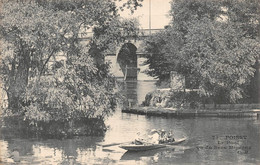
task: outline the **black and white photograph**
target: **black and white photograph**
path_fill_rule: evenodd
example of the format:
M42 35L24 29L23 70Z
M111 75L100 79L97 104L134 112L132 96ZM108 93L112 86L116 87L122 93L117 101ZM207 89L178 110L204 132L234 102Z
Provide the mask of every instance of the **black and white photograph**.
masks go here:
M260 165L260 0L0 0L0 164L7 165L19 164L26 165L179 165Z

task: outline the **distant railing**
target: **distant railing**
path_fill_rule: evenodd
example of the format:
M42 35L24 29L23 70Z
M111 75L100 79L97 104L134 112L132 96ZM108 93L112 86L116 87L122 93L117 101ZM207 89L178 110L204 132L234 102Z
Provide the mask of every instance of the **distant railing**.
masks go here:
M136 52L137 57L145 57L149 54L151 53ZM107 53L106 56L116 56L116 54L114 53Z
M143 36L149 36L150 34L154 34L164 30L165 29L141 29L140 31Z
M152 34L158 33L159 32L165 29L140 29L140 37L144 37L149 36ZM79 34L79 38L83 40L91 39L92 38L94 33L92 32L83 32L85 33L81 33Z

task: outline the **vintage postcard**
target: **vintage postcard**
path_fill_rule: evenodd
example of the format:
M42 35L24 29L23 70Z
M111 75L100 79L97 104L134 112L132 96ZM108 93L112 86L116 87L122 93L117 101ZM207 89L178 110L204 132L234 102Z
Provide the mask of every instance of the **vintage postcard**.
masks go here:
M156 164L160 165L205 164L229 164L249 165L260 164L260 14L260 0L254 0L0 0L0 82L1 86L0 147L0 164L81 164L91 165L102 164L129 165L140 164L145 165Z

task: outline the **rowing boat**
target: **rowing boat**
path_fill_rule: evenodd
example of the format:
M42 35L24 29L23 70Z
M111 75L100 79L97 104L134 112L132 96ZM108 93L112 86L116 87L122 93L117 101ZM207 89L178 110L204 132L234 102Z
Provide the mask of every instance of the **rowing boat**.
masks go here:
M143 151L155 149L166 147L170 145L176 145L181 143L186 140L186 138L182 138L177 140L176 141L167 143L159 144L146 143L142 144L134 144L120 145L119 147L129 151Z

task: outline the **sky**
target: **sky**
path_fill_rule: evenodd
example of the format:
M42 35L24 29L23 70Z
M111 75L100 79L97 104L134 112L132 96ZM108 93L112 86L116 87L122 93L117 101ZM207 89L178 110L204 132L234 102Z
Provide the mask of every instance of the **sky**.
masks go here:
M151 29L159 29L164 28L165 25L168 25L169 21L170 21L169 12L171 6L170 5L170 1L172 0L143 0L142 4L143 6L142 7L138 7L134 14L132 15L130 11L126 10L125 9L122 13L121 11L120 14L123 18L138 18L140 24L142 29L149 29L149 1L151 1ZM127 0L121 0L124 2Z
M151 29L160 29L164 28L164 26L168 25L170 20L169 13L171 7L170 5L170 1L172 0L150 0L151 2ZM119 14L124 18L136 18L138 19L142 29L149 29L149 0L143 0L142 4L143 6L142 7L138 7L136 11L135 11L133 15L129 10L120 11ZM111 61L111 62L116 65L111 65L110 71L117 77L123 77L123 74L118 63L116 63L116 57L114 56L108 56L107 55L106 60ZM142 72L146 69L148 69L148 66L140 66L140 71L138 74L138 80L154 80L154 78L149 76ZM144 59L142 58L138 58L138 64L139 64L143 63ZM122 3L127 1L126 0L122 0L121 4ZM118 6L120 5L119 3Z

